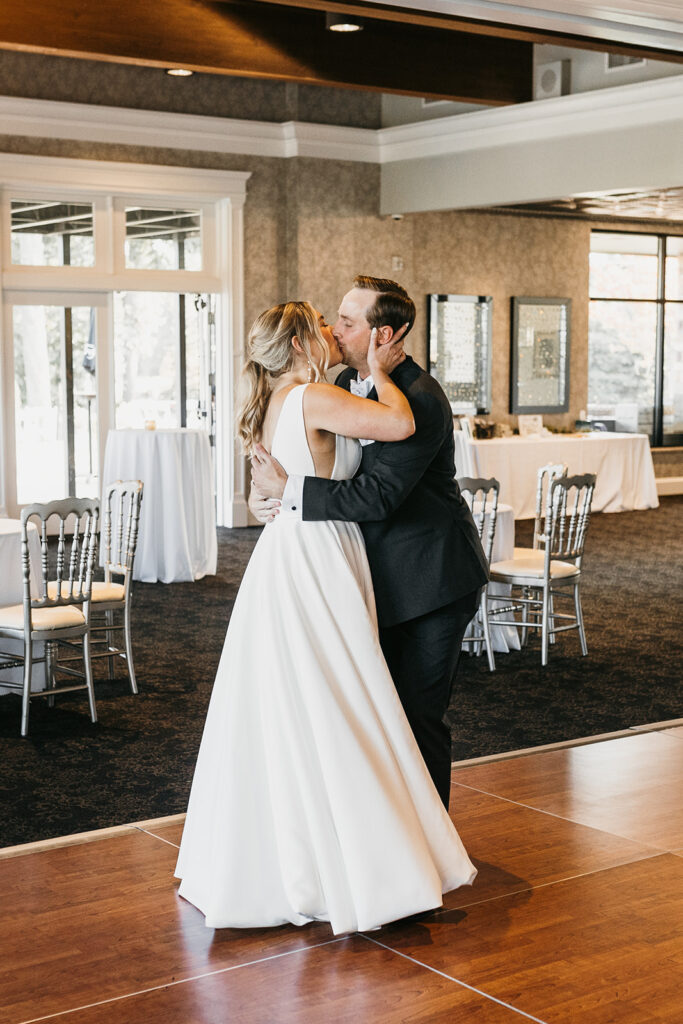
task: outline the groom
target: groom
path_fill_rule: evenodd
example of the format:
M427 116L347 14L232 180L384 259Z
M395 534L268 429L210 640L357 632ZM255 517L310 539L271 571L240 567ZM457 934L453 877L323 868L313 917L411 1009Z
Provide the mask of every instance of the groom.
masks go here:
M381 646L411 728L444 806L448 809L451 768L450 732L444 720L464 633L476 611L482 587L488 579L487 563L471 515L455 480L453 424L451 407L439 383L406 355L390 376L410 401L416 425L415 434L404 441L363 443L361 468L352 480L335 481L314 477L288 477L278 462L260 447L260 461L251 465L254 490L268 498L280 498L290 513L300 510L303 520L358 521L364 536L375 592ZM404 288L390 280L359 275L342 301L333 331L347 368L337 377L336 384L354 393L377 399L367 362L371 330L376 327L380 343L389 343L413 326L416 308ZM253 495L249 506L265 522L267 503Z

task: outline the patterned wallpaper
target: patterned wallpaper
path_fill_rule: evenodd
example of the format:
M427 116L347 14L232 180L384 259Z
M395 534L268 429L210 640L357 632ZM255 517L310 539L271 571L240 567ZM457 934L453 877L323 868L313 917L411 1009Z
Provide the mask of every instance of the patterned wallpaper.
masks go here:
M652 451L655 474L657 478L683 477L683 448L679 447L672 447L668 448L656 449Z
M187 78L175 78L167 75L163 69L115 63L0 50L0 95L48 99L66 102L82 103L276 122L293 120L378 129L381 123L381 94L364 91L199 73Z
M590 227L586 222L521 217L482 213L447 212L420 215L414 218L412 271L415 293L419 296L422 328L421 335L426 337L426 294L436 292L493 296L492 334L493 338L492 395L491 417L494 421L516 423L516 417L509 414L511 296L568 297L572 299L570 358L570 408L568 413L543 418L552 427L570 427L586 404L588 371L588 266Z

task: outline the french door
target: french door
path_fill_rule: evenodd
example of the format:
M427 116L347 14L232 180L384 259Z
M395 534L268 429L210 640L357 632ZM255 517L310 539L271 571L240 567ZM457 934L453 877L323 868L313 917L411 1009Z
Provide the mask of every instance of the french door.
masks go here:
M97 496L99 489L101 410L97 352L98 328L106 317L108 297L102 293L61 293L51 294L27 292L5 296L5 329L8 342L5 347L6 396L10 406L7 418L7 502L9 515L17 515L21 507L35 501L46 501L71 496Z
M97 496L101 490L100 473L108 429L131 427L190 427L208 430L213 444L215 427L215 382L214 295L143 291L32 293L5 294L6 379L14 385L4 391L10 403L7 444L8 513L16 516L23 505L71 496Z
M163 292L121 291L113 295L114 398L116 427L120 429L141 427L153 423L158 427L184 427L206 429L214 439L214 406L212 390L215 370L214 295Z

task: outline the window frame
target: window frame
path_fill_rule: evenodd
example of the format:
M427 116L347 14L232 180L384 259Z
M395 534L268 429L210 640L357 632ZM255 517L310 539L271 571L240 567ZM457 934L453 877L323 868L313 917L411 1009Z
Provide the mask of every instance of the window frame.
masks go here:
M667 306L683 305L683 299L666 299L666 275L667 239L682 237L659 231L639 231L624 229L596 228L591 230L591 234L632 235L645 235L657 239L657 275L656 296L651 298L630 298L593 294L589 286L589 307L592 302L648 303L656 306L653 426L650 442L652 448L667 448L683 446L683 432L664 435L663 422L664 369L666 312ZM590 366L590 332L588 336Z
M248 469L233 427L237 397L237 383L244 357L244 208L247 184L252 172L16 154L0 154L0 431L0 512L14 509L14 380L8 298L12 295L47 293L111 294L117 290L216 294L216 431L217 519L219 526L248 526ZM11 261L11 200L39 198L94 203L95 267L14 265ZM132 202L167 208L171 203L201 209L203 236L202 271L125 269L125 204ZM110 422L113 393L111 370L111 309L98 310L98 360L101 367L107 359L110 374L101 376L102 391L98 397L101 422L108 413Z

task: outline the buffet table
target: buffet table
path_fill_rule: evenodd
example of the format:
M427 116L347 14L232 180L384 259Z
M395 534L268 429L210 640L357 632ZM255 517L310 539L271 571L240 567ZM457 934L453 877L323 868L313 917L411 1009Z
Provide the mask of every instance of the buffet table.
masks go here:
M468 440L462 431L455 431L456 470L458 474L487 478L494 477L499 480L501 498L512 506L517 519L534 517L538 468L549 463L566 463L569 475L595 473L597 478L592 507L593 511L612 512L655 508L659 505L649 440L646 435L602 432L576 435L553 434L549 436L521 438L517 436L487 440Z
M184 429L144 430L109 431L107 440L102 478L103 495L107 485L118 480L141 480L144 486L133 578L145 582L193 581L207 575L215 575L217 566L217 545L212 462L208 435L204 431Z
M17 520L0 518L0 606L23 604L23 576L21 550L21 522ZM31 522L28 526L31 592L33 597L39 596L40 580L41 552L39 534L35 523ZM21 682L24 671L20 668L8 669L0 671L0 694L17 691L2 686L3 680ZM12 654L23 654L23 642L0 637L0 650ZM36 664L33 668L33 689L44 688L45 682L44 664ZM34 644L35 657L43 657L43 644Z

